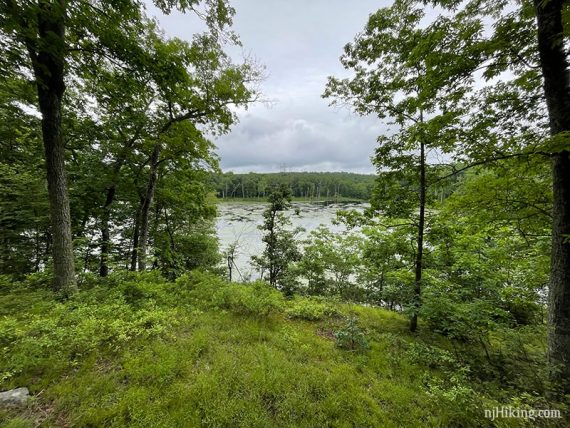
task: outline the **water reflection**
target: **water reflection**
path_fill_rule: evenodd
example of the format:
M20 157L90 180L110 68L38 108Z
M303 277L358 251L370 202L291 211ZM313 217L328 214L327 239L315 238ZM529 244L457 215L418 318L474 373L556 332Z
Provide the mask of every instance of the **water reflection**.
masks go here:
M257 228L263 223L262 213L268 206L264 203L239 203L225 202L218 205L218 215L216 227L221 250L226 251L230 245L237 243L237 250L234 260L238 273L233 277L237 280L241 279L256 279L259 275L252 267L250 262L253 255L259 255L263 250L262 231ZM291 208L285 213L292 223L292 227L301 227L306 230L299 235L299 240L305 239L309 233L320 225L324 225L335 231L339 232L344 230L344 226L331 224L338 210L364 210L368 204L356 203L345 204L337 203L331 204L294 202Z

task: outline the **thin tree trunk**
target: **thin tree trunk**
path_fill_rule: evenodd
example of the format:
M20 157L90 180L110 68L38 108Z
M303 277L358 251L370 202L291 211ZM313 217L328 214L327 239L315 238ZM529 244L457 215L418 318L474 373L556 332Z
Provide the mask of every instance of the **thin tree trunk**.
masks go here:
M115 185L114 184L108 189L105 203L102 210L101 227L100 269L99 273L101 277L106 277L109 271L108 264L108 260L110 248L110 207L113 201L115 192Z
M165 220L165 226L167 233L169 237L170 245L170 249L173 255L176 251L176 245L174 237L174 233L170 225L170 219L169 221L168 211L166 207L163 208Z
M564 393L570 393L570 242L567 238L570 234L570 151L564 150L553 155L553 211L551 269L550 275L548 352L550 362L561 369L553 372L553 379L556 383L560 382ZM562 15L563 0L534 0L537 15L538 43L542 72L544 79L544 91L549 115L551 136L555 136L570 129L570 81L568 73L568 61L564 49Z
M417 241L417 248L415 264L415 271L413 311L410 324L410 331L415 332L417 328L418 311L419 311L421 304L421 288L423 264L423 251L424 247L423 242L424 238L425 216L426 192L426 170L425 147L425 143L421 141L420 148L420 183L419 196L420 202Z
M276 287L277 283L277 270L275 253L276 249L276 232L275 234L276 220L277 212L272 210L270 220L269 237L268 248L269 270L269 281L271 286Z
M137 265L139 248L140 218L144 200L142 196L135 216L135 220L133 234L133 241L131 257L130 270L135 272L137 269Z
M65 4L63 0L53 3L40 0L37 18L38 40L26 36L26 43L35 76L40 110L42 117L42 132L47 171L47 178L52 236L52 250L54 269L54 289L70 294L77 290L72 239L70 207L65 169L65 149L62 131L62 99L65 89L64 79L65 55L65 28L64 24Z
M151 156L150 163L151 168L145 196L142 204L140 218L140 233L138 259L138 270L142 271L146 270L146 259L147 245L149 230L149 217L150 209L154 196L158 175L158 167L161 148L160 143L157 143L154 148Z
M40 231L38 227L36 227L35 232L35 258L34 269L35 273L40 271L41 257L41 242Z

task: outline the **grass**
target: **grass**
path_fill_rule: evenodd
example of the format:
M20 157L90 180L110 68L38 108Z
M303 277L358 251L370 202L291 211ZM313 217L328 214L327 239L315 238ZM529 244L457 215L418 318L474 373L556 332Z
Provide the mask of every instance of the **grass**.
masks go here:
M123 275L85 285L81 294L63 303L49 291L24 283L4 283L0 288L0 390L27 385L34 398L25 409L0 410L0 425L10 427L54 426L207 427L315 427L536 426L530 421L506 419L493 422L484 418L483 409L522 401L525 395L492 380L483 381L469 373L467 364L459 359L458 345L428 331L412 336L407 329L407 321L402 315L376 308L348 305L322 299L298 298L287 300L261 282L247 285L228 284L211 275L196 273L169 284L155 275ZM335 336L346 327L346 316L357 316L359 329L369 345L348 351L337 346Z

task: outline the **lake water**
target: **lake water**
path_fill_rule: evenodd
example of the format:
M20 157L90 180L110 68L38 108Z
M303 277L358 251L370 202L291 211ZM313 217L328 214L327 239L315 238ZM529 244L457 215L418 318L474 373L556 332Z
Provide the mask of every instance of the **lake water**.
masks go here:
M221 250L226 251L230 245L237 242L237 250L234 261L237 267L237 271L234 276L235 280L250 278L255 280L259 275L251 265L251 257L262 253L264 246L262 239L263 232L257 227L263 223L262 213L267 207L267 203L239 203L225 202L218 205L218 216L216 224L216 228ZM341 225L333 225L331 221L335 219L337 210L357 210L362 211L367 205L358 203L332 204L327 205L316 203L294 202L292 208L284 213L291 221L293 227L301 227L306 230L299 235L299 240L306 238L309 233L320 225L324 225L335 231L340 232L345 228Z

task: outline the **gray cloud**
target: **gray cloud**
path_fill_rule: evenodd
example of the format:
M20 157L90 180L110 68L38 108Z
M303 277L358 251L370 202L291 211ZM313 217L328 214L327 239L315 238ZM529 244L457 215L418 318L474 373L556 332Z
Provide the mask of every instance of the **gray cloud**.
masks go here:
M284 163L289 170L337 170L361 172L374 172L369 159L373 153L377 137L384 129L376 118L352 116L348 111L330 108L327 100L321 99L328 75L346 76L338 60L343 48L365 25L368 15L384 5L388 1L358 0L350 2L339 0L236 0L231 3L237 11L233 28L241 37L245 50L267 67L268 76L261 88L265 98L275 101L270 105L254 105L249 110L238 112L240 123L234 127L231 133L215 140L223 169L239 172L256 171L277 171ZM157 16L166 34L190 40L194 32L200 31L200 23L194 19L177 14L162 17L150 6L149 12ZM238 59L238 54L235 50L231 52Z

